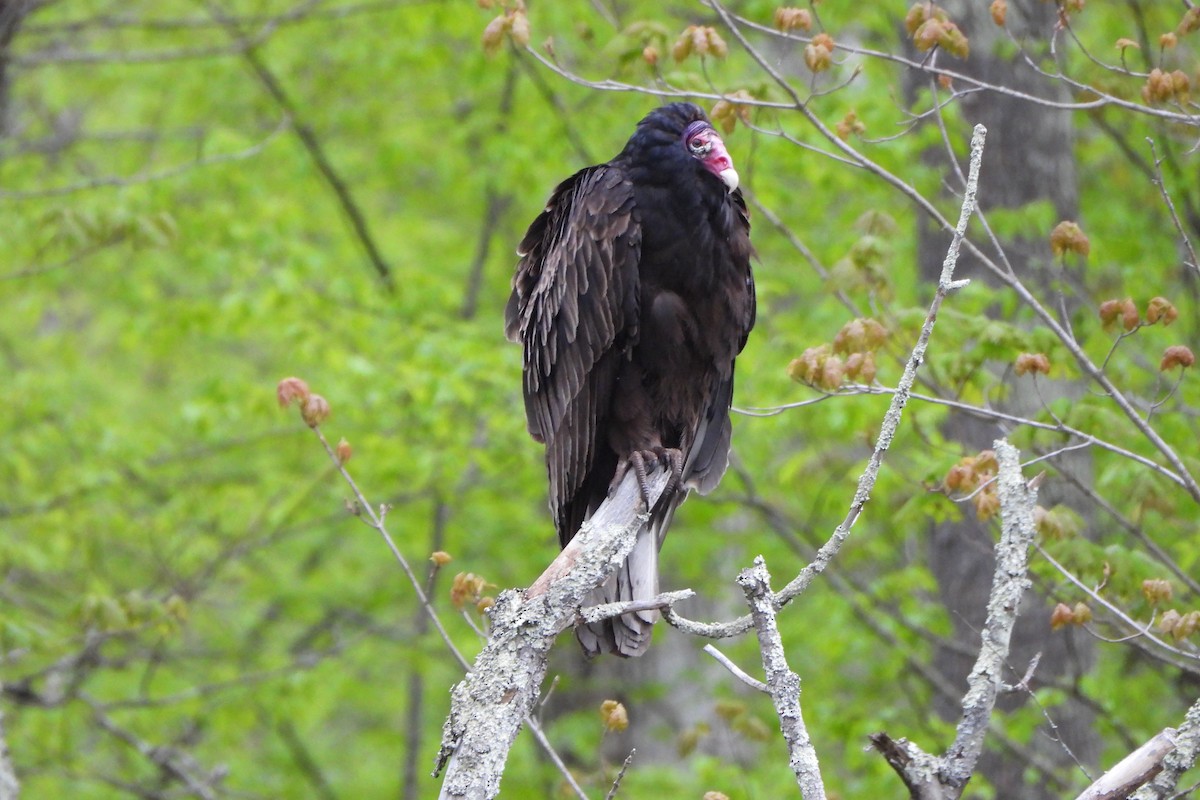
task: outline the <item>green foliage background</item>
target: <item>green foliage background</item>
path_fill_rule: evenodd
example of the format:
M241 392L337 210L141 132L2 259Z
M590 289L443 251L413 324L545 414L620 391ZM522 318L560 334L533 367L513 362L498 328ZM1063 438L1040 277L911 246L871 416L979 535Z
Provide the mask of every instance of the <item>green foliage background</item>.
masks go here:
M79 51L127 55L123 61L38 62L58 23L113 15L110 2L51 4L16 40L12 112L18 127L0 161L0 651L8 742L28 797L108 798L157 770L103 726L105 720L154 744L178 743L245 797L314 797L314 763L332 797L397 797L405 752L419 745L420 797L437 791L427 774L458 667L419 619L411 590L380 540L344 510L348 491L297 414L277 408L273 387L285 375L303 376L334 408L324 432L354 446L350 468L372 502L391 504L390 526L412 563L441 548L455 556L445 572L474 571L499 588L528 585L555 552L539 451L522 426L519 349L503 341L501 318L519 236L558 179L617 152L653 98L578 87L508 50L485 58L478 37L493 13L464 2L383 4L371 13L315 15L275 30L257 50L358 200L394 276L394 292L382 287L315 164L241 56L204 54L231 41L219 24L168 29L90 24L69 39ZM843 592L822 583L781 618L828 783L838 797L899 796L900 785L865 739L880 728L943 748L952 729L930 713L931 689L911 672L951 626L921 557L927 522L964 513L933 488L963 453L936 432L945 411L912 405L875 495L839 567L854 583ZM742 126L726 138L747 186L834 272L824 281L761 214L754 215L760 322L739 365L738 406L766 406L815 396L787 376L789 360L832 337L853 316L832 294L841 289L893 331L878 377L893 386L930 296L914 264L916 216L909 202L874 177ZM736 602L735 571L763 552L781 584L843 517L887 399L854 396L767 417L736 417L737 466L714 497L688 503L664 552L664 583ZM1154 367L1164 345L1195 342L1194 301L1179 285L1177 241L1154 188L1107 139L1080 121L1083 225L1092 239L1083 301L1071 321L1097 361L1114 341L1095 317L1095 303L1110 296L1168 296L1182 312L1177 328L1141 330L1111 362L1123 385L1154 398L1165 390ZM705 697L719 732L661 730L663 737L727 742L669 764L638 764L626 778L624 796L698 797L715 788L736 799L792 796L794 785L769 703L728 685ZM1009 364L1020 351L1048 351L1057 377L1078 378L1065 353L1008 296L979 285L951 299L933 345L929 372L974 403L994 388L980 367ZM1180 716L1195 688L1176 671L1125 660L1123 648L1102 645L1098 667L1080 681L1099 708L1106 763ZM1123 458L1097 453L1094 485L1196 573L1194 505L1172 485ZM648 81L648 70L590 3L538 4L530 9L535 46L551 35L560 62L589 76ZM854 109L872 137L889 137L903 119L899 70L871 60L851 86L813 101L829 126ZM1127 582L1120 596L1135 612L1141 578L1161 576L1134 540L1100 523L1086 537L1053 544L1090 584L1107 560ZM616 767L600 761L600 721L590 708L552 721L547 730L592 792L603 793ZM679 85L764 93L762 74L736 51L727 60L663 65ZM934 130L862 145L885 168L932 194L945 176L918 161ZM833 34L893 48L903 6L864 12L830 2L821 11ZM1057 409L1073 423L1150 457L1154 454L1100 397ZM560 779L523 736L504 781L509 796L554 796ZM1197 398L1189 377L1157 422L1195 468L1194 418L1178 412ZM672 39L688 22L711 21L704 8L627 3L621 19L657 22ZM491 193L505 196L479 279L477 312L463 313ZM207 19L195 3L121 3L121 18ZM1089 9L1079 26L1097 44L1125 34L1120 10ZM997 218L997 226L1042 239L1057 220L1042 207ZM471 656L481 643L449 603L447 574L434 592L457 644ZM1000 717L1009 735L1040 747L1037 708ZM68 151L40 153L15 146L77 125L82 135ZM227 9L240 15L279 13L286 3L240 0ZM888 233L873 238L855 223L870 211L895 220ZM792 537L775 532L750 495L784 513ZM1080 598L1045 569L1040 585L1072 603ZM1017 445L1049 447L1060 438L1017 430ZM741 3L739 13L769 24L772 4ZM414 674L423 700L417 728L407 722ZM742 665L756 664L751 640L727 647ZM969 122L950 115L952 141L965 143ZM820 147L813 131L786 120L794 136ZM122 184L72 188L114 174ZM1040 700L1051 713L1059 695L1047 688Z

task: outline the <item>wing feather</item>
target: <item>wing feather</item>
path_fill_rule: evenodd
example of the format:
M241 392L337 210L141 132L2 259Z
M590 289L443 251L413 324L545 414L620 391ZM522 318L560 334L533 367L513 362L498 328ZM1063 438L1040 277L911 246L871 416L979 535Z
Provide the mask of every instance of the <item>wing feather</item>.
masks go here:
M506 335L524 345L524 394L528 428L534 438L545 443L551 503L563 543L575 532L563 530L564 519L578 515L565 514L591 472L610 403L617 366L637 340L638 278L641 238L630 181L618 166L610 164L584 169L561 184L554 192L544 212L531 225L517 252L521 255L506 313Z

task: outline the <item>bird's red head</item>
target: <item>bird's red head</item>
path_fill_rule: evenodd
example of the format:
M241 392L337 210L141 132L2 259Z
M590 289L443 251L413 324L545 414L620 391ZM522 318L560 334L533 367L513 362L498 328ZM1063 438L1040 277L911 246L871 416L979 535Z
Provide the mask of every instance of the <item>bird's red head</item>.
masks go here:
M700 161L704 167L722 180L731 192L738 188L739 177L721 138L706 120L697 120L688 125L682 135L683 144L689 154Z

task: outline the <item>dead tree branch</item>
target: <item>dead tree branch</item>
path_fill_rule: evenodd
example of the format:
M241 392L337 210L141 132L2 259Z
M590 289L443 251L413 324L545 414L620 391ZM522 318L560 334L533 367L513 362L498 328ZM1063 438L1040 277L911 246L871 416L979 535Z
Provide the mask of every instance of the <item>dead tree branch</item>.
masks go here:
M754 566L742 571L737 579L745 594L758 638L767 684L790 755L789 763L796 776L804 800L825 800L825 792L816 752L804 722L800 702L800 678L788 665L777 623L769 575L762 555L755 557Z
M1183 773L1192 768L1200 754L1200 699L1188 709L1184 722L1175 733L1174 749L1163 758L1162 771L1133 795L1131 800L1163 800L1174 796L1175 787Z
M1025 481L1020 470L1019 452L1005 440L996 440L995 449L999 463L998 489L1001 503L1002 535L996 550L996 565L978 657L968 679L968 690L962 701L963 714L958 726L955 740L943 757L934 757L924 752L915 744L904 739L894 740L884 733L873 735L871 740L901 777L914 800L953 800L960 797L978 762L997 696L1002 686L1002 677L1021 596L1030 584L1028 573L1028 553L1036 533L1034 518L1037 490Z
M492 636L465 679L453 688L450 713L446 721L434 775L446 769L440 796L443 800L495 798L510 749L523 722L535 705L547 668L549 652L558 634L573 625L589 593L612 573L633 547L638 529L649 520L636 476L631 471L528 591L507 590L499 594L491 611ZM650 503L657 502L670 477L664 469L650 475Z
M1164 757L1174 749L1176 730L1169 728L1162 731L1114 766L1078 796L1075 800L1123 800L1162 771Z

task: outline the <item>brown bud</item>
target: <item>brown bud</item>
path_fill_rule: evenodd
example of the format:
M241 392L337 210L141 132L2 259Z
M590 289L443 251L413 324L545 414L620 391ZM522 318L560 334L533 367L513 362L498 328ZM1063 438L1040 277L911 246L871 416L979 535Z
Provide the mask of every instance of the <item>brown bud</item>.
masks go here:
M651 45L644 48L642 55L644 61L651 66L657 65L659 58L659 52L657 48Z
M1155 68L1150 71L1141 91L1144 101L1148 104L1167 102L1175 97L1177 92L1176 79L1173 74L1165 73L1161 68ZM1186 75L1179 74L1186 80Z
M807 9L788 7L776 8L774 16L774 24L777 29L784 32L797 29L805 31L811 30L812 24L811 12Z
M450 593L452 602L456 607L461 609L467 602L477 602L480 598L483 590L487 584L484 578L473 573L463 573L459 572L453 579Z
M304 401L301 411L302 418L309 427L316 427L327 418L331 412L331 408L328 402L323 396L316 394L310 394Z
M1200 629L1200 611L1193 610L1182 616L1175 626L1172 632L1176 639L1182 639L1190 636Z
M1072 611L1073 620L1075 624L1082 625L1092 621L1093 618L1091 610L1084 602L1078 602L1075 606Z
M993 0L990 7L991 16L995 24L1002 27L1006 24L1007 3L1006 0Z
M517 9L512 14L510 29L510 35L514 43L519 47L526 47L530 41L531 33L529 21L526 12L521 9Z
M1181 70L1175 70L1170 75L1172 83L1173 95L1178 101L1183 102L1188 100L1190 89L1190 80L1187 75Z
M1015 373L1019 376L1029 373L1038 374L1048 374L1050 370L1050 363L1047 356L1041 353L1022 353L1017 358L1015 364Z
M831 345L825 344L806 349L799 358L793 360L788 367L788 374L794 380L814 386L818 385L825 361L830 357Z
M1161 632L1173 634L1182 617L1176 609L1171 609L1163 613L1158 622L1158 627Z
M689 29L683 32L677 39L672 48L672 56L676 62L682 62L691 55L693 46L693 40Z
M942 11L937 6L927 2L918 2L909 8L904 21L906 31L911 37L933 14Z
M1110 328L1123 313L1123 305L1124 301L1115 299L1110 299L1102 302L1099 307L1098 314L1105 329Z
M975 484L975 472L971 467L960 462L950 469L943 480L943 486L946 491L968 491L974 488Z
M1090 251L1090 242L1078 224L1072 221L1062 221L1051 231L1050 242L1053 254L1061 256L1067 253L1074 253L1086 257Z
M448 553L444 551L434 551L431 555L429 560L436 566L440 567L452 561L452 556Z
M820 387L829 390L833 390L838 388L842 385L845 375L845 370L843 362L841 358L837 356L829 356L823 363L818 383Z
M975 457L974 464L976 471L989 475L994 475L998 473L998 460L994 450L987 449L982 451Z
M874 383L877 372L876 361L873 353L869 352L863 354L863 362L858 374L858 379L861 383L868 384Z
M1140 316L1136 306L1131 299L1127 298L1123 305L1122 324L1125 331L1129 332L1137 328L1140 323Z
M978 492L973 499L977 516L981 520L987 520L994 516L1000 510L1000 500L994 484Z
M710 52L715 56L722 59L728 55L728 47L724 40L714 28L709 27L706 29L708 38Z
M1051 630L1056 630L1066 625L1074 624L1074 615L1071 608L1063 603L1058 603L1053 610L1050 619Z
M603 701L600 707L600 715L606 731L614 731L618 732L626 730L629 724L628 715L626 709L620 702L611 699Z
M719 791L708 791L703 796L702 800L729 800L729 797L725 794Z
M1171 32L1168 32L1161 35L1159 39L1159 44L1162 49L1172 49L1177 46L1178 40L1176 34Z
M1178 315L1178 311L1170 301L1163 297L1157 296L1152 299L1148 304L1146 314L1146 320L1148 324L1155 324L1161 320L1166 327L1177 319Z
M504 36L511 24L510 17L502 14L492 19L484 29L481 40L485 54L492 55L498 52L503 42Z
M285 408L295 401L304 402L310 396L310 391L305 381L296 377L290 377L280 380L277 386L277 397L280 407Z
M337 444L335 452L340 464L344 464L349 461L353 453L352 447L344 437L342 437Z
M952 22L947 22L943 33L939 40L938 44L951 54L961 59L966 59L969 55L969 41L958 26Z
M861 135L866 132L865 126L857 116L856 112L851 110L836 124L835 129L838 137L845 141L853 134Z
M741 100L752 100L753 96L744 90L738 90L730 95L730 99L723 99L714 104L710 115L713 122L718 124L725 133L731 133L739 120L748 124L750 120L750 106L736 101Z
M827 70L832 64L832 48L828 47L823 44L817 44L816 38L820 37L814 37L814 40L804 48L804 59L806 64L812 72L817 73ZM825 34L821 34L818 36L825 36Z
M913 43L918 51L925 52L935 47L946 34L946 23L936 18L931 18L922 23L913 34Z
M1142 591L1148 602L1155 605L1172 600L1173 592L1172 587L1169 581L1164 579L1147 579L1142 582Z
M1118 50L1123 51L1128 48L1140 49L1140 45L1134 40L1122 37L1116 41L1115 46Z
M483 614L493 607L495 604L495 598L489 596L485 596L480 598L476 604L476 609L478 613Z
M1183 345L1175 345L1169 347L1165 350L1160 363L1160 371L1166 371L1175 367L1187 368L1193 366L1195 362L1195 357L1191 349Z
M1184 14L1177 28L1177 32L1182 36L1200 29L1200 6L1192 6Z

